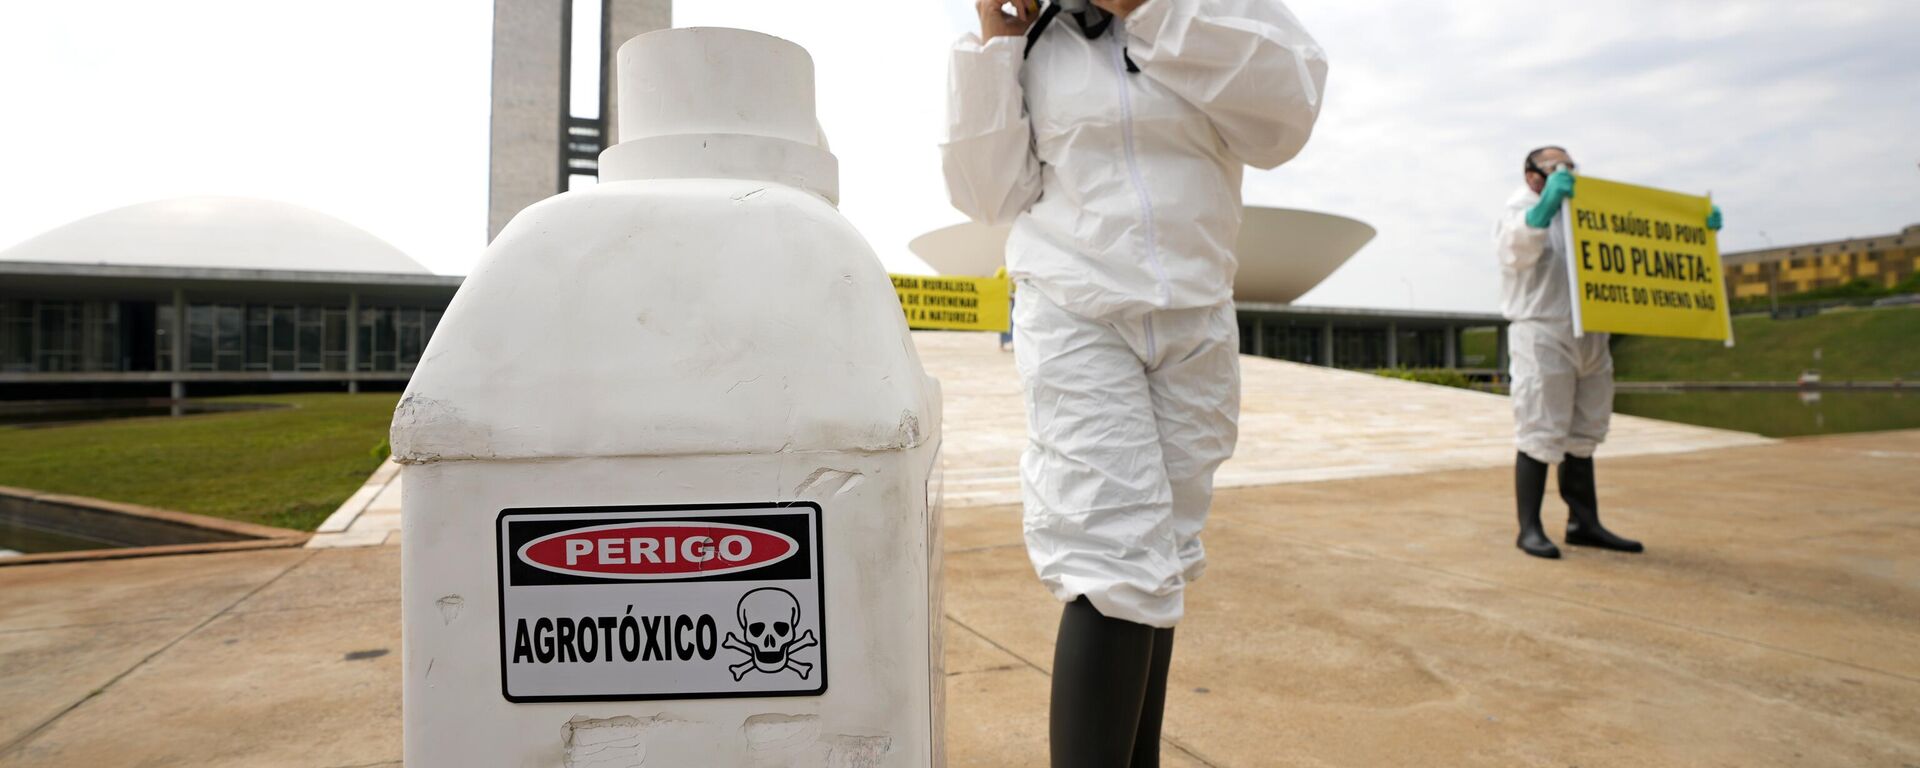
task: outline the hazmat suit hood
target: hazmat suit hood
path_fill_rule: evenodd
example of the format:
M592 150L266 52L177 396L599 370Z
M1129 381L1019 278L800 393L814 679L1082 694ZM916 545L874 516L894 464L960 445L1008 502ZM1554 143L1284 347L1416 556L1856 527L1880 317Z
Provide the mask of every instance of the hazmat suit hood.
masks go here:
M1007 249L1009 272L1070 311L1094 316L1210 306L1231 300L1241 208L1240 187L1244 165L1272 168L1295 156L1307 143L1321 106L1327 68L1324 52L1287 9L1276 0L1150 0L1091 39L1072 21L1051 24L1034 39L963 37L952 49L947 138L941 152L953 205L978 223L1012 223Z

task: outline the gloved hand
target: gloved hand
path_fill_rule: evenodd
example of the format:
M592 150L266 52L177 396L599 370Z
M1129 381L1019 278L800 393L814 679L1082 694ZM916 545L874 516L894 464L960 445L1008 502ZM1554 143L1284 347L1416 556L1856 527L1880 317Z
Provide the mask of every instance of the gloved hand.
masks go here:
M1720 208L1714 204L1706 221L1707 228L1716 232L1722 229L1723 223L1723 218Z
M1574 191L1574 178L1571 173L1563 169L1554 172L1547 180L1542 190L1540 202L1526 213L1526 224L1532 228L1543 229L1549 226L1565 199L1573 197Z
M980 20L982 43L987 42L999 36L1018 37L1025 35L1038 12L1037 4L1030 3L1030 0L1014 0L1011 4L1016 12L1011 16L1002 11L1003 0L976 0L976 9Z

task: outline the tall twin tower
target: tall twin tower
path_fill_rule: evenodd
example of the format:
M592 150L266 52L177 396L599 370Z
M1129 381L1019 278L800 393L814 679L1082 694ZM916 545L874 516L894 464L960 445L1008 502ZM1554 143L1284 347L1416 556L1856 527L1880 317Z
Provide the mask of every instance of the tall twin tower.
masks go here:
M488 236L490 242L514 215L534 202L596 179L599 151L618 139L614 81L618 46L636 35L671 26L671 0L494 0Z

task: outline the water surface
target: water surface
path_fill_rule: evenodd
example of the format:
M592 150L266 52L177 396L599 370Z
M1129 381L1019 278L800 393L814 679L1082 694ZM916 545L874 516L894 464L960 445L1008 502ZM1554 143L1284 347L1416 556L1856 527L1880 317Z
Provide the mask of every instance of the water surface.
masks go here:
M1920 428L1920 391L1901 390L1749 391L1701 390L1616 392L1614 409L1618 413L1779 437Z
M66 533L55 532L25 524L19 521L0 517L0 558L16 554L29 554L111 548L126 546L119 543L82 537Z

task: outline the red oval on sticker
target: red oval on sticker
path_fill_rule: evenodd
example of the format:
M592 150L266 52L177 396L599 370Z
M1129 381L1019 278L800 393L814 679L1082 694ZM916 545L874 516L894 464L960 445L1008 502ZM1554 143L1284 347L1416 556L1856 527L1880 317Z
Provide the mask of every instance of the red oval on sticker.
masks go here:
M797 554L800 545L790 536L761 528L723 523L701 522L646 521L595 526L558 532L534 539L518 549L517 556L529 565L553 572L580 576L635 580L680 578L728 574L768 566Z

